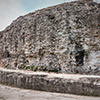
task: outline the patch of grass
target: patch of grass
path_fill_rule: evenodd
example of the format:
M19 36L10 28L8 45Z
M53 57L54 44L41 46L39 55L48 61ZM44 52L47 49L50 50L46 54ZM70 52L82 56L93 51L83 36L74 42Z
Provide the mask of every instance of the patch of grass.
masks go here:
M33 67L33 71L35 71L39 68L36 66L35 66Z
M28 65L22 64L20 68L18 69L21 69L33 71L40 71L49 72L53 72L58 73L59 71L59 70L55 68L50 70L51 69L46 68L48 67L40 66L32 65Z
M33 72L34 65L31 65L30 67L30 71L31 69Z
M7 100L2 97L0 97L0 100Z
M24 68L22 69L28 70L28 66L24 66Z

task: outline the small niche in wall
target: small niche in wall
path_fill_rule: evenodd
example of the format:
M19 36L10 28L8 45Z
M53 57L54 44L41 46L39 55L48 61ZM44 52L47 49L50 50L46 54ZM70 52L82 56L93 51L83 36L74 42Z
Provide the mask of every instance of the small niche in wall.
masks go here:
M10 55L9 51L6 50L3 54L4 58L9 58L10 56Z
M83 50L82 46L78 44L77 43L75 47L76 51L75 56L76 62L76 66L82 66L84 63L85 51L86 50Z
M48 15L48 19L51 20L55 19L55 16L53 15Z

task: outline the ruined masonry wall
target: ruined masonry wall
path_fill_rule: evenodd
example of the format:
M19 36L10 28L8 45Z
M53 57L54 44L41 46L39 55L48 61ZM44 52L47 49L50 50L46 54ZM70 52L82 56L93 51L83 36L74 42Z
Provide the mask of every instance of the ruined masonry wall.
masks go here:
M2 67L6 67L10 66L12 68L17 68L21 69L24 68L29 69L34 67L35 66L37 70L46 71L50 71L68 73L76 73L95 74L99 74L100 76L100 6L99 2L98 4L94 2L79 2L78 1L74 2L66 3L47 8L42 9L26 15L25 16L21 16L14 21L13 21L11 25L7 27L4 31L0 32L0 66Z

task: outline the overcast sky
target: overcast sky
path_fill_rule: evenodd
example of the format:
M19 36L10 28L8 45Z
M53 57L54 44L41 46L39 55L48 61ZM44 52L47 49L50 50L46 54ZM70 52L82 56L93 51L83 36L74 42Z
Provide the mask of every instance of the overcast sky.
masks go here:
M0 0L0 30L2 30L10 24L11 24L11 22L17 18L19 16L26 14L30 12L32 12L38 9L44 8L50 6L62 3L65 1L67 2L74 1L76 0Z

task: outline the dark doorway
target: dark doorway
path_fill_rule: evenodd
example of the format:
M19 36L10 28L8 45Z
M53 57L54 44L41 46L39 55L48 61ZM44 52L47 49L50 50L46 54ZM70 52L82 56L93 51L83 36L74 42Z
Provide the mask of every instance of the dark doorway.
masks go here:
M82 45L76 44L75 48L76 50L75 58L76 60L76 66L82 66L84 64L84 60L85 50L83 50Z

